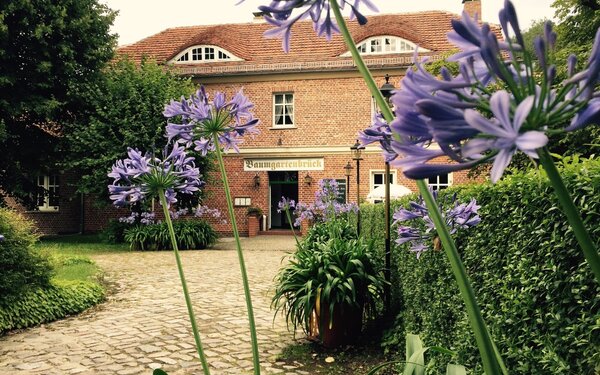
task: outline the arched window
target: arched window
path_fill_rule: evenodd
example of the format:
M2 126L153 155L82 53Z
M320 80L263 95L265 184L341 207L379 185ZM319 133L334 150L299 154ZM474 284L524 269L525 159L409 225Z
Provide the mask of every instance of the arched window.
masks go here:
M192 63L197 63L221 61L242 61L242 59L219 47L212 45L197 45L188 48L180 53L170 61L176 64L181 63L187 64Z
M414 52L416 48L415 44L402 38L394 36L375 36L367 39L357 44L357 49L361 55L370 55L393 54ZM421 47L418 49L423 52L429 52L429 50ZM350 52L346 52L341 56L350 56Z

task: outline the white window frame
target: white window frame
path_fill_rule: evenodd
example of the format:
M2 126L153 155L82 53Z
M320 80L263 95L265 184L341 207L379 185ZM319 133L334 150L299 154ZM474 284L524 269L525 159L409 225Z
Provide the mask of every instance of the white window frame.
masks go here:
M293 92L277 92L272 94L272 99L273 107L272 128L275 129L296 128L295 113L295 98ZM285 119L286 115L283 113L283 109L287 106L291 106L291 115L289 116L291 119L291 124L285 123ZM282 106L282 114L278 116L283 116L284 124L277 124L277 117L278 119L277 108ZM282 103L276 103L276 99L278 96L282 96ZM291 94L291 102L287 102L287 96Z
M44 201L43 205L38 205L37 207L39 211L53 212L59 210L59 204L55 205L50 205L50 194L53 193L57 195L59 200L60 188L60 183L59 176L55 174L52 175L42 175L38 176L37 181L37 186L42 188L49 193L44 195ZM36 198L36 202L38 201Z
M441 190L449 187L453 185L453 174L452 172L447 174L447 183L441 183L440 180L440 175L439 175L426 179L428 187L430 187L434 190ZM434 183L430 182L430 179L432 179L435 178L436 182Z
M174 64L196 64L216 62L245 61L232 53L224 49L214 45L195 45L190 47L189 47L175 56L170 62Z
M412 53L416 50L417 46L416 44L408 40L396 36L386 35L380 35L378 36L370 37L358 43L356 46L361 55L378 55L395 54ZM428 49L419 47L419 52L431 52ZM341 55L343 57L347 57L351 56L349 51ZM377 50L373 51L374 46Z
M384 178L381 184L375 184L375 175L381 174L383 179L384 177L385 178L385 170L381 170L377 169L379 170L370 170L370 191L372 191L379 186L384 186L385 184L385 180ZM390 175L392 175L392 179L391 184L396 184L397 182L397 170L394 169L390 169Z

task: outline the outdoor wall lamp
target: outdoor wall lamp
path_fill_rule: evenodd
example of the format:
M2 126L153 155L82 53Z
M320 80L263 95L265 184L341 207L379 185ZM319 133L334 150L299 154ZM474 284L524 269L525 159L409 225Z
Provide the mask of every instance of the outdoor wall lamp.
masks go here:
M313 178L307 173L305 177L304 176L304 181L308 186L312 186L311 185L313 181Z
M257 188L260 186L260 176L257 172L256 174L253 178L254 187Z

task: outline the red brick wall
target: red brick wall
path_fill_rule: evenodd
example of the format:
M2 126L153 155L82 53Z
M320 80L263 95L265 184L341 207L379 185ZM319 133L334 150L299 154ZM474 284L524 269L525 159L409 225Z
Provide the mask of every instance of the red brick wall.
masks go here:
M92 195L86 195L84 199L84 233L95 233L99 232L106 227L110 219L117 219L124 216L129 216L130 210L126 208L118 208L113 205L104 203L100 204L99 205L98 198Z
M18 204L13 200L9 198L7 203L10 207L15 209L29 219L34 221L40 234L45 235L52 235L78 233L80 230L80 223L81 202L80 195L76 194L76 189L73 185L76 177L72 174L68 173L60 173L59 197L59 207L58 211L29 211L24 207Z

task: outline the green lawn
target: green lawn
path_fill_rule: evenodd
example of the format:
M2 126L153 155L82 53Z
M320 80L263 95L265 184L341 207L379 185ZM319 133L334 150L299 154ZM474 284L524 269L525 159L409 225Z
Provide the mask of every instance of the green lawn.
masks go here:
M57 236L42 239L37 245L40 251L49 255L55 266L54 280L94 280L100 271L93 261L89 257L96 254L101 254L130 251L126 244L110 244L102 243L98 235L69 235L67 236Z

